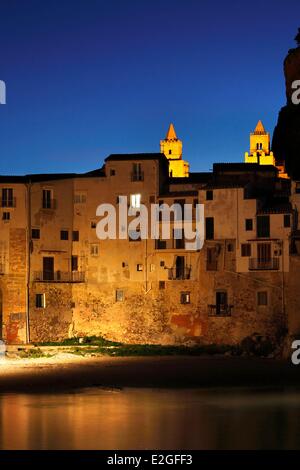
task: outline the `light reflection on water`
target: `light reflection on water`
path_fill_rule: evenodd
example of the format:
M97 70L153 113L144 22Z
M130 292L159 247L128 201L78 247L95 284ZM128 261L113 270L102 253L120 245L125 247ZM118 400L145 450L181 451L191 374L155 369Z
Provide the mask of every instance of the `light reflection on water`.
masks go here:
M34 395L22 394L0 395L0 449L172 449L253 449L300 448L300 391L254 391L233 389L203 390L130 389L118 390L89 389L84 391L53 395Z

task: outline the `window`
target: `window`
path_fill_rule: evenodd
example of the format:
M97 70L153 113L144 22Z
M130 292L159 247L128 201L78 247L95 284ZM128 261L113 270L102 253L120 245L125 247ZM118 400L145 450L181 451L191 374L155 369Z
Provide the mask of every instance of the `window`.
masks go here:
M45 281L49 281L54 280L54 257L43 257L43 275L42 279Z
M92 229L96 228L97 223L94 221L91 222L91 227Z
M141 202L141 195L139 194L134 194L130 195L130 204L131 208L140 208Z
M184 249L185 247L185 241L184 236L183 229L173 229L173 247L176 249Z
M230 242L227 246L227 251L229 252L233 252L234 250L234 245L231 243Z
M122 262L122 267L124 268L128 267L128 263L126 262Z
M271 244L269 243L258 243L257 247L257 251L258 265L262 266L260 267L267 266L268 266L271 261Z
M137 241L141 241L141 232L138 230L129 230L129 241L132 242Z
M242 244L241 247L241 256L244 257L250 257L251 255L251 244L249 243L245 243L247 244Z
M256 146L257 151L258 150L262 150L263 146L262 148L262 143L257 143Z
M213 240L214 238L214 218L212 217L207 217L205 218L206 234L206 240Z
M285 214L284 217L284 227L287 228L291 226L290 215L291 214Z
M71 260L71 270L74 271L78 271L78 256L72 255Z
M35 304L36 308L44 308L46 307L45 294L36 294L36 299Z
M76 193L74 196L74 203L77 204L82 204L86 203L86 194L84 193Z
M165 265L165 261L161 260L160 263L160 267L164 267Z
M181 292L180 296L180 300L181 304L190 304L190 292Z
M44 189L43 192L42 207L45 209L51 209L53 204L52 203L52 190L46 189Z
M251 219L245 219L245 230L248 231L252 231L253 229L253 220Z
M159 290L161 290L165 289L165 281L159 281Z
M215 247L208 247L207 250L206 271L216 271L217 269L217 251Z
M2 216L2 220L6 221L10 220L10 212L3 212Z
M260 306L264 306L268 305L268 295L267 291L259 291L261 292L257 292L257 305Z
M143 272L143 265L141 264L137 264L137 271L141 272L142 270Z
M90 250L90 254L93 256L98 256L99 252L99 245L97 244L91 244Z
M2 199L1 203L2 207L12 207L14 206L13 189L11 188L2 188Z
M162 240L158 239L159 240L155 240L155 249L166 249L167 245L167 244L166 240Z
M60 235L60 239L63 240L68 240L69 238L69 234L68 230L61 230Z
M144 178L143 175L141 163L133 163L132 170L131 180L134 181L143 181Z
M40 229L38 229L34 228L33 230L32 228L32 239L40 239Z
M116 292L116 302L120 302L124 301L124 291L120 289L117 289Z
M72 239L74 242L78 242L79 240L79 231L73 231L72 235Z
M110 176L115 176L116 174L116 173L115 169L110 169Z
M262 238L266 238L270 237L270 216L268 215L265 215L261 216L257 216L257 237Z
M206 200L213 200L213 191L211 190L207 190L206 193Z
M172 154L172 150L169 150L168 154L169 153L170 156Z

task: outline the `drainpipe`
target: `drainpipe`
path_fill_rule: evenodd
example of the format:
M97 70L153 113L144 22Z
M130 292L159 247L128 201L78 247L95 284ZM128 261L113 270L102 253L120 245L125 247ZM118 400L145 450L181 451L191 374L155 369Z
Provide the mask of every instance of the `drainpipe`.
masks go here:
M31 180L26 186L27 206L27 251L26 249L27 254L26 279L26 343L29 344L30 342L30 288L31 266L31 242L32 244L31 237Z

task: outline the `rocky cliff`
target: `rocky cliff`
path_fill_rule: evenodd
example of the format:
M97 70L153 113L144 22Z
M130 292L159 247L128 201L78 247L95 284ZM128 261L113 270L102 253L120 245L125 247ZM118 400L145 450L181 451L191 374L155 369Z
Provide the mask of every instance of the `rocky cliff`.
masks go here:
M292 95L294 91L291 84L296 80L300 80L300 28L296 37L297 47L289 51L287 56L284 61L284 70L286 89L287 104L280 110L277 124L274 131L272 147L277 163L285 161L286 169L290 176L296 179L300 179L300 104L297 105L292 103Z

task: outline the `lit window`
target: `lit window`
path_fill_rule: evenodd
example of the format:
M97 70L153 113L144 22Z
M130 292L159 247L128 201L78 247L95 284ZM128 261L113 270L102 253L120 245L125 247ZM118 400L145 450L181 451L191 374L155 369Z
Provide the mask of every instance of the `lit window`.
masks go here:
M190 292L181 292L180 298L181 300L181 304L189 304L190 302Z
M139 194L134 194L130 195L130 204L132 208L140 208L141 202L141 195Z
M46 307L46 303L45 294L36 294L36 308L44 308Z
M142 270L143 272L143 265L141 264L137 264L137 271L141 272Z

